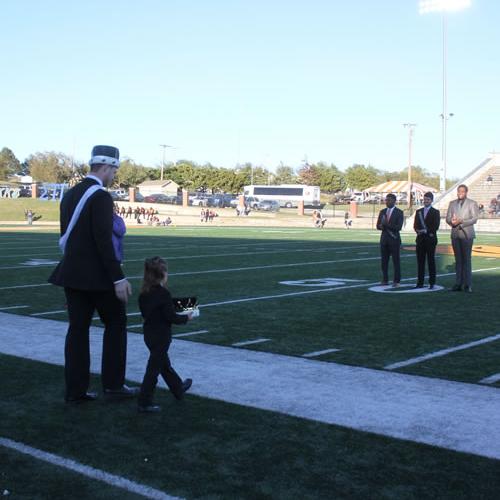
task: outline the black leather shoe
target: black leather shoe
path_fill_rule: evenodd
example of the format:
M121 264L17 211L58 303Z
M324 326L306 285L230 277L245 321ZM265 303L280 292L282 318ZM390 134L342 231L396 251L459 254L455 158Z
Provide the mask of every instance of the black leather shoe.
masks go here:
M423 287L423 285L422 284L418 284L416 285L415 285L414 289L422 289Z
M141 413L158 413L161 411L161 407L157 405L151 404L147 405L138 405L138 412Z
M460 285L455 285L449 290L454 292L458 291L462 291L462 286Z
M469 286L465 286L464 288L464 292L468 293L472 293L472 288Z
M88 392L76 397L65 397L65 401L68 403L76 403L76 404L90 401L94 401L98 399L98 397L97 393L93 392Z
M430 290L434 289L434 284L430 284L432 285L429 285L429 289L432 289Z
M182 384L182 388L184 393L188 391L192 385L192 381L193 382L191 378L188 378L184 380Z
M104 393L106 396L126 398L136 397L140 391L140 387L128 387L127 385L123 385L120 389L104 389Z

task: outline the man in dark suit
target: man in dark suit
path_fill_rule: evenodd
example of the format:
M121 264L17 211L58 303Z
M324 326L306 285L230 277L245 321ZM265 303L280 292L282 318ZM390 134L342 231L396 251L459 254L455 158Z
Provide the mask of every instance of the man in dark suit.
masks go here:
M437 242L437 234L440 224L440 212L436 209L432 207L433 197L433 192L428 192L424 194L424 207L418 210L415 215L414 222L414 229L417 234L416 241L416 250L418 269L418 276L415 288L423 288L424 284L425 268L425 263L427 258L429 273L429 288L433 289L436 282L436 276L435 253Z
M381 260L381 265L383 277L381 284L388 285L388 270L389 258L392 257L394 273L393 287L398 287L401 279L400 260L400 251L401 241L400 234L404 221L404 216L403 211L399 209L395 206L396 198L395 194L389 193L386 197L386 208L380 211L377 222L377 229L382 231L380 240Z
M114 250L112 241L113 211L113 202L109 193L102 188L111 184L119 166L119 152L117 148L106 146L95 146L92 151L90 163L91 170L89 175L65 194L60 207L61 248L65 254L49 279L49 283L64 287L68 307L69 325L65 345L65 380L66 384L65 401L70 402L92 401L97 398L97 393L88 392L90 377L89 329L96 308L105 326L103 341L102 366L102 382L105 394L111 396L129 397L138 394L138 388L130 388L124 385L126 357L126 317L125 306L132 289L124 275Z
M465 292L472 293L472 269L471 262L473 241L475 237L474 225L477 221L479 216L479 209L477 203L467 197L468 189L466 185L462 184L457 187L457 199L449 203L446 219L447 224L451 226L451 240L456 262L456 281L451 291L462 291L462 288Z

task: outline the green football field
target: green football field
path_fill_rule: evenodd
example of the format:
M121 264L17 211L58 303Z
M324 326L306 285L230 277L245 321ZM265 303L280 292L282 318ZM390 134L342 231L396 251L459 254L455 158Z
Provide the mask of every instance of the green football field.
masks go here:
M142 332L137 304L144 258L159 254L169 262L169 286L174 296L197 295L200 306L200 318L174 331L186 341L267 352L321 361L483 385L485 380L500 373L499 311L497 307L500 259L489 253L473 257L473 294L447 292L454 282L454 257L445 252L438 255L438 290L411 293L417 271L412 235L404 236L402 255L402 287L396 290L380 290L379 236L375 231L262 228L182 227L131 229L126 236L124 269L135 291L128 306L130 336ZM479 457L191 395L178 406L161 390L158 398L165 411L160 418L139 419L132 403L108 406L102 401L84 408L67 408L61 401L63 368L0 354L2 384L0 435L185 498L496 498L500 489L500 461ZM49 230L25 231L0 231L0 311L66 322L65 301L63 291L45 282L59 256L56 233ZM2 466L0 488L18 493L15 498L64 498L76 486L75 498L136 498L131 494L0 447ZM497 244L498 236L483 234L475 242L484 248ZM440 244L449 244L449 234L441 234ZM488 385L500 388L500 377Z

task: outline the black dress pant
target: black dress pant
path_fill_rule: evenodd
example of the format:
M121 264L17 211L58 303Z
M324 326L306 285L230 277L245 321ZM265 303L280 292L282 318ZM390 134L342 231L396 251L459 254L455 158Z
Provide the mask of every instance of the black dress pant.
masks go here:
M177 399L182 399L183 393L182 380L172 367L169 359L168 352L171 342L171 336L163 331L153 333L144 331L144 340L150 352L145 374L143 380L139 397L139 404L145 406L152 404L154 391L156 387L158 379L158 375L161 375L170 390Z
M381 266L383 278L383 282L389 282L388 273L389 258L392 257L393 264L394 270L394 277L393 281L396 283L399 283L401 279L400 258L400 243L396 240L393 242L385 242L380 244L381 258Z
M429 273L429 285L434 285L436 282L436 274L435 253L437 242L437 238L426 235L418 235L416 241L416 252L418 269L417 278L417 285L423 287L425 275L425 264L427 259Z
M472 267L471 263L473 239L452 238L452 247L454 252L456 264L456 285L470 287L472 283Z
M125 305L116 296L114 290L104 291L90 291L65 288L69 318L69 326L65 343L65 366L66 398L80 397L88 390L90 379L90 359L89 330L94 312L97 309L99 315L105 326L103 340L101 375L103 388L108 389L119 389L124 384L125 376L127 342Z

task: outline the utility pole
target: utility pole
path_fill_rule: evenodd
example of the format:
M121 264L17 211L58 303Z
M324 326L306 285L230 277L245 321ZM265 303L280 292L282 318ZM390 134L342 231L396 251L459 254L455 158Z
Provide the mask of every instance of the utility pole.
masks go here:
M412 199L412 141L413 137L414 129L417 125L416 123L404 123L403 126L408 129L409 136L408 141L408 184L407 201L409 210L411 215Z
M161 171L161 175L160 179L163 180L164 180L164 176L165 158L165 152L166 148L171 148L172 146L165 144L160 144L160 148L161 146L163 149L162 158Z

